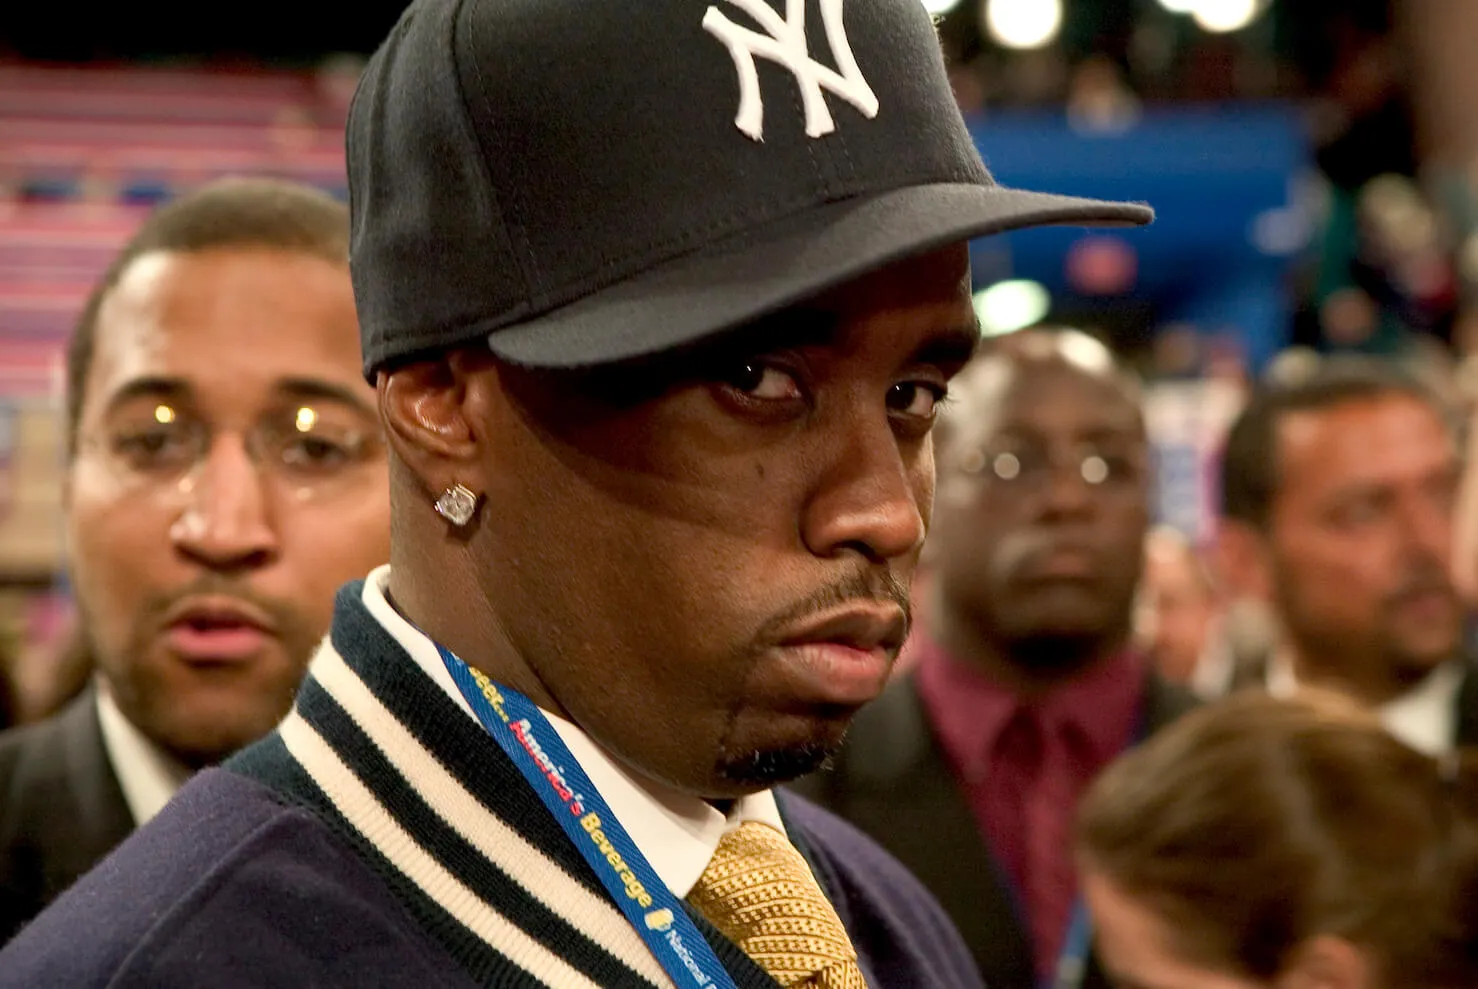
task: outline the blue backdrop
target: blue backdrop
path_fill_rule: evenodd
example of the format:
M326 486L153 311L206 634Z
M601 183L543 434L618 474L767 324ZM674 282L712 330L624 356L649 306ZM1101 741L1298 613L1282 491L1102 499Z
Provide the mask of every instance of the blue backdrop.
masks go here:
M1004 112L967 117L973 137L992 172L1002 184L1105 198L1148 201L1157 211L1157 221L1146 229L1109 231L1129 244L1137 256L1138 278L1126 296L1134 301L1153 303L1161 323L1187 321L1209 332L1237 331L1254 366L1261 366L1287 339L1290 317L1286 277L1292 257L1307 241L1311 209L1295 192L1312 173L1311 153L1297 109L1286 105L1148 108L1128 130L1089 134L1071 125L1063 113ZM1080 238L1101 233L1075 228L1047 228L982 240L974 246L977 280L983 284L1005 277L1027 277L1044 283L1058 299L1075 295L1064 270L1069 250Z

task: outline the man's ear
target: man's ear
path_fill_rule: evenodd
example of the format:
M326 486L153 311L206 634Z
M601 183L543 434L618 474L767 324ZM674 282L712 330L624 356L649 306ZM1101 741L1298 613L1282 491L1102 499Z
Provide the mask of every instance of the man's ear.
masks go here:
M1228 600L1236 600L1249 597L1265 602L1271 602L1274 584L1271 548L1266 535L1260 528L1239 520L1221 518L1218 524L1216 540L1216 570Z
M407 364L379 374L377 381L378 402L389 442L397 457L434 493L459 483L477 492L485 491L484 456L493 391L498 387L496 365L490 355L459 349L433 359Z
M1295 950L1292 960L1275 984L1278 989L1370 989L1374 986L1372 966L1361 950L1345 939L1322 934L1305 942Z

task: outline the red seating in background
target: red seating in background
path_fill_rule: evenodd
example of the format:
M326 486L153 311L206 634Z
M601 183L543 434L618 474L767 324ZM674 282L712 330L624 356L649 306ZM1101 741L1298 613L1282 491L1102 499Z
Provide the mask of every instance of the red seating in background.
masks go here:
M356 67L316 73L220 71L216 70L59 68L0 64L0 401L54 397L64 345L89 290L151 205L207 181L227 175L272 175L312 183L342 196L344 187L342 125Z

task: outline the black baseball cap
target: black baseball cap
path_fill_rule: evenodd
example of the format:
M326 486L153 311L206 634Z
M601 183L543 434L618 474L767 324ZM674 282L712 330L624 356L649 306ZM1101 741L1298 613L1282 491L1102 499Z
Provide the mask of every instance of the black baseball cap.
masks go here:
M576 368L647 356L721 334L890 262L978 236L1042 224L1143 224L1153 219L1149 207L1002 188L988 174L953 100L932 18L916 0L416 0L369 62L355 95L347 127L352 269L367 376L389 365L484 338L497 357L532 368Z

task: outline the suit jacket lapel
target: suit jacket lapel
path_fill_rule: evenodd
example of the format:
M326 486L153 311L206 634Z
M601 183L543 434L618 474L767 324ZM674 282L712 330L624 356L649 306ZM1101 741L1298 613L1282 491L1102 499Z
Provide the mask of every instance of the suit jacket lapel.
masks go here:
M1455 744L1461 747L1478 746L1478 664L1469 658L1466 666L1463 681L1457 697Z
M0 942L14 925L36 914L105 856L133 830L134 824L106 753L92 691L87 691L52 719L23 729L6 755L8 780L4 807L0 809L0 895L7 899L0 911Z
M1152 670L1146 677L1142 707L1141 735L1151 735L1196 707L1198 703L1197 699L1187 691L1171 684Z
M955 922L990 985L1031 985L1034 981L1032 956L1013 894L983 840L976 819L930 729L911 677L901 677L859 714L849 734L849 743L834 773L813 776L819 800L875 838L925 884Z
M86 872L134 830L135 824L106 750L97 713L95 694L89 690L59 715L58 754L66 772L60 782L66 790L57 793L55 825L45 833L50 845L47 851L49 883L58 885L58 893Z

